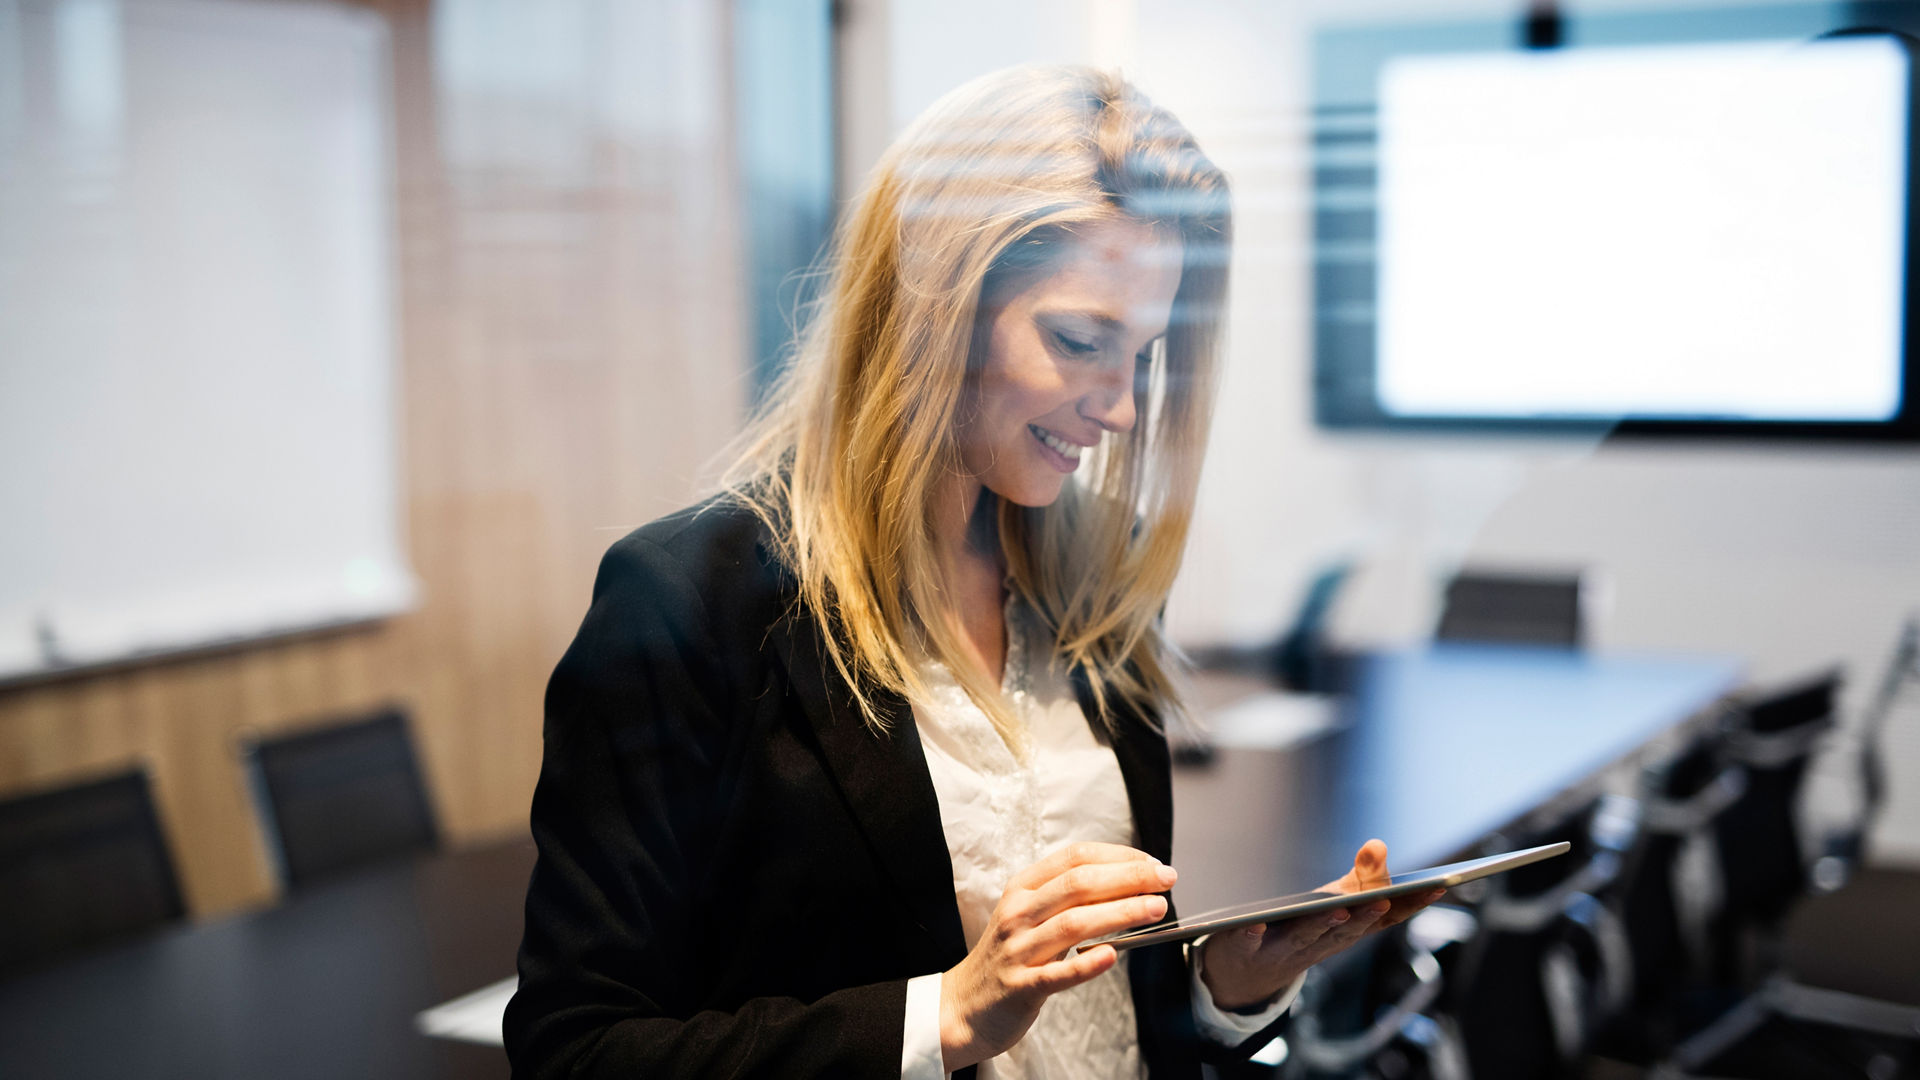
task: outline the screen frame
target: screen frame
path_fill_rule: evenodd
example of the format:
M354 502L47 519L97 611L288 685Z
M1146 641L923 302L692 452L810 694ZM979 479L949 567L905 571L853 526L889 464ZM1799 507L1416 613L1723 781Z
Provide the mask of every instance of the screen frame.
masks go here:
M1316 426L1333 432L1594 437L1654 440L1815 441L1883 444L1920 442L1920 274L1920 227L1912 194L1920 163L1914 132L1920 125L1920 45L1878 4L1814 4L1762 9L1733 8L1707 12L1618 14L1565 19L1555 47L1657 45L1873 36L1890 38L1906 54L1908 69L1905 238L1900 410L1888 419L1871 421L1623 417L1617 418L1394 414L1383 409L1377 391L1377 330L1372 306L1377 294L1377 148L1374 135L1378 76L1388 61L1401 56L1520 50L1529 28L1520 20L1328 27L1315 33L1311 164L1312 170L1313 416Z

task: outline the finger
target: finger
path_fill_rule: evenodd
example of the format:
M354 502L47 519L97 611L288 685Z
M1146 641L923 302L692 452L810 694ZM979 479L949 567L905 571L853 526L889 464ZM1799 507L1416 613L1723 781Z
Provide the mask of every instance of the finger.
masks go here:
M1155 922L1164 917L1167 910L1166 898L1149 894L1070 908L1056 914L1039 925L1013 935L1007 943L1013 956L1030 964L1058 956L1075 945L1090 939Z
M1367 841L1356 853L1352 869L1341 882L1346 891L1355 891L1387 885L1391 883L1387 870L1387 845L1376 837Z
M1396 912L1404 907L1410 909L1416 910L1427 906L1444 896L1447 891L1444 887L1436 887L1420 893L1416 893L1394 898L1394 905Z
M1361 905L1347 908L1336 908L1290 920L1283 924L1302 941L1312 941L1347 926L1355 916L1371 905Z
M1345 948L1361 938L1372 929L1387 908L1384 902L1336 910L1330 913L1326 921L1329 925L1327 932L1316 941L1316 947L1325 948L1328 955Z
M1270 939L1279 939L1287 936L1293 931L1288 923L1269 924L1256 923L1217 932L1210 937L1209 943L1218 938L1218 944L1211 947L1243 956L1251 956L1267 945ZM1298 922L1307 920L1292 920L1289 922Z
M1314 948L1322 938L1347 922L1350 917L1344 908L1298 917L1266 926L1256 925L1254 934L1244 934L1237 930L1227 933L1226 947L1251 955L1255 953L1292 957L1303 954Z
M1027 992L1050 995L1083 983L1105 972L1117 962L1117 951L1110 946L1102 944L1082 952L1070 952L1065 957L1027 969L1018 981Z
M1093 863L1073 866L1025 894L1014 913L1033 926L1066 909L1124 897L1167 892L1178 878L1174 869L1159 863L1134 859L1116 863Z
M1145 852L1128 846L1088 841L1064 846L1016 874L1009 881L1010 886L1033 890L1074 866L1133 861L1157 862L1153 857Z
M1337 910L1331 914L1329 921L1333 923L1332 932L1336 934L1345 933L1357 934L1363 932L1390 910L1390 903L1383 899L1366 904Z
M1389 905L1383 901L1344 910L1348 918L1330 930L1316 942L1311 950L1315 956L1314 963L1318 963L1350 947L1378 928L1378 922L1388 909Z
M1392 908L1380 921L1379 929L1395 925L1408 920L1445 895L1446 890L1442 888L1425 893L1394 899Z

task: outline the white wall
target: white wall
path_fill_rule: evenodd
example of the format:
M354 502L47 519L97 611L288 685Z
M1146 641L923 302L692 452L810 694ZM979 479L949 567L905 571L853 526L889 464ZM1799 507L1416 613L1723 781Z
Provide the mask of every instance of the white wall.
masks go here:
M1048 0L955 8L922 0L857 0L851 15L867 36L843 38L844 85L862 104L846 116L847 175L861 175L893 132L947 88L997 66L1028 61L1115 63L1182 118L1236 182L1237 238L1228 362L1192 547L1169 614L1177 637L1189 644L1266 639L1284 624L1308 576L1326 560L1357 555L1366 567L1344 596L1335 627L1350 641L1376 643L1415 640L1430 630L1439 581L1461 561L1599 569L1610 597L1593 631L1599 647L1714 651L1746 657L1754 678L1773 681L1839 661L1851 672L1850 703L1857 703L1879 672L1901 616L1920 609L1920 452L1644 444L1592 446L1570 441L1329 437L1310 423L1306 101L1308 28L1319 18L1512 12L1518 5L1458 0L1269 3L1258 0ZM1888 734L1893 796L1877 840L1880 859L1920 863L1920 736L1910 718Z

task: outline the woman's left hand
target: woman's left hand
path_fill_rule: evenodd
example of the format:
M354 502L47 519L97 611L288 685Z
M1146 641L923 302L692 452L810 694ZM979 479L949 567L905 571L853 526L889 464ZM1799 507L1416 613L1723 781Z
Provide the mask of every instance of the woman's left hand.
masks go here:
M1217 1005L1223 1009L1245 1009L1274 998L1312 966L1359 942L1364 936L1406 920L1445 894L1444 888L1390 900L1381 899L1362 906L1311 915L1272 924L1256 924L1214 934L1203 945L1202 978ZM1349 893L1391 884L1386 868L1387 845L1379 839L1371 839L1357 852L1351 872L1321 890Z

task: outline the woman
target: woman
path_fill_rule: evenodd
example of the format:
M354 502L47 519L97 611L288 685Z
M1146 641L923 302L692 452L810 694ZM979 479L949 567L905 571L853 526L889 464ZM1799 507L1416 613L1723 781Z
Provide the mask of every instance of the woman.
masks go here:
M1216 936L1193 950L1072 948L1168 916L1171 798L1164 722L1179 710L1157 617L1175 575L1198 476L1226 284L1228 184L1176 120L1114 76L1083 69L1032 69L990 75L945 97L891 149L837 235L827 290L794 363L751 431L722 496L634 531L605 556L587 617L548 688L545 760L532 814L539 850L506 1038L517 1072L532 1076L936 1076L986 1063L980 1076L1193 1076L1203 1055L1243 1055L1263 1044L1306 967L1432 898ZM1384 875L1384 847L1372 842L1339 885L1355 889Z

